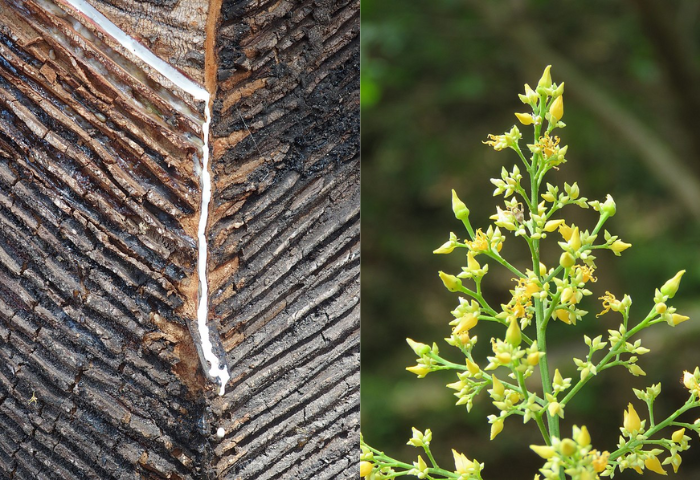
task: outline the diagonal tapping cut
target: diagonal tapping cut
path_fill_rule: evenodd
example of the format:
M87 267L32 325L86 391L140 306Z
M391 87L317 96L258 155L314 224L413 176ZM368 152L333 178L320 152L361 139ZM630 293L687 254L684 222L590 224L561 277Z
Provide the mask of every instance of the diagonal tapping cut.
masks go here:
M211 109L211 95L206 89L190 79L128 35L117 26L84 0L57 0L70 6L84 16L117 42L125 49L155 70L161 75L195 99L204 102L204 121L201 125L202 137L201 155L195 163L195 173L199 178L201 193L201 206L197 232L197 268L199 283L199 290L196 315L197 319L197 335L193 335L203 368L208 377L220 385L219 395L223 395L230 376L224 357L220 360L215 353L208 325L209 303L207 268L208 248L206 232L212 188L209 160L209 133L212 116ZM56 7L47 0L40 0L46 8Z

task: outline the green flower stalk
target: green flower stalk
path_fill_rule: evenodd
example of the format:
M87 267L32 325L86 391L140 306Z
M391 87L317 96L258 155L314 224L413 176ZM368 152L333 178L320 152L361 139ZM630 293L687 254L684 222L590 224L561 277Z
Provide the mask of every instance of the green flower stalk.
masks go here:
M524 424L534 420L542 437L542 444L529 446L544 462L534 479L559 480L569 479L591 480L632 469L641 474L645 469L665 476L669 465L675 473L681 464L681 453L689 448L688 431L700 435L700 419L691 424L678 421L678 416L700 406L700 368L684 372L682 382L689 394L686 403L660 422L654 415L654 402L661 393L661 383L633 393L647 408L631 402L621 416L621 434L616 448L596 449L587 426L573 426L571 438L562 437L560 426L568 405L587 384L608 369L621 366L635 376L647 375L637 363L640 356L650 352L635 335L661 322L674 327L690 319L668 303L677 294L685 269L679 272L654 292L653 307L642 319L632 314L632 297L624 294L620 300L610 291L601 296L602 310L596 317L612 313L621 316L620 326L594 338L582 337L589 350L585 358L572 358L578 372L575 378L565 378L547 356L547 329L558 321L573 328L589 315L579 307L583 298L592 295L592 284L596 282L595 250L606 249L619 256L632 246L603 228L616 213L616 204L609 194L603 202L582 197L578 184L555 186L543 181L549 171L565 163L568 149L553 132L564 127L564 84L554 84L548 65L534 90L525 84L525 93L518 97L532 112L514 114L521 125L533 129L531 144L520 145L523 135L516 125L502 135L490 135L484 143L497 151L513 149L521 164L502 169L500 178L491 180L495 195L504 197L486 230L472 226L467 205L452 190L452 210L465 227L465 239L451 232L448 241L434 251L435 255L464 251L467 264L457 273L438 272L446 289L458 295L458 305L451 313L449 345L462 351L464 363L452 363L441 356L436 342L431 345L407 339L418 359L407 370L421 378L438 371L451 370L457 378L446 386L455 392L456 404L465 406L468 412L479 397L487 397L496 410L486 418L491 426L490 440L496 441L511 417L521 417ZM408 444L423 450L410 464L393 458L361 441L360 476L372 480L411 476L422 479L481 480L485 465L453 450L454 465L438 466L431 451L432 431L414 429ZM509 270L515 277L509 301L496 309L482 296L482 282L489 272L489 264ZM528 244L533 268L518 269L500 255L507 233ZM472 355L480 323L486 321L502 325L502 336L490 339L492 354L482 361ZM560 212L566 207L592 208L600 214L593 228L568 223ZM541 241L552 235L557 237L559 264L547 266L541 262ZM539 369L540 385L532 391L524 381Z

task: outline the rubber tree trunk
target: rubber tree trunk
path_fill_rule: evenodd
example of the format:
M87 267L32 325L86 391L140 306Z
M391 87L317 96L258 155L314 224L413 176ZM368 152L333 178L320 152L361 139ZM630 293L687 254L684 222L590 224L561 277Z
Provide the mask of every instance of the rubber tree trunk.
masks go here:
M132 55L90 21L59 0L0 0L0 476L4 478L242 478L356 478L359 413L359 1L183 1L89 0L100 12L165 60L208 88L214 99L211 144L214 193L207 228L209 255L210 329L227 362L232 377L223 396L205 375L198 351L195 311L197 303L197 225L200 214L200 187L197 173L205 106Z

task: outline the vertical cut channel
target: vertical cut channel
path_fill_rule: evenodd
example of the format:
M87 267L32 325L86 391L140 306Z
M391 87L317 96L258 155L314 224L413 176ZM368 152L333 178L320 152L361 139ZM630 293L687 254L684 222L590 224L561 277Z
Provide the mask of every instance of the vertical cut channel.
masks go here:
M199 291L197 313L197 323L201 352L209 366L208 374L210 378L217 379L220 385L219 395L223 395L230 376L225 361L221 363L214 352L208 326L209 302L207 268L208 247L206 235L209 207L212 191L211 177L209 163L209 131L212 117L209 92L153 53L127 34L84 0L62 0L93 22L131 53L140 59L195 99L205 102L205 120L202 126L202 138L203 146L201 158L201 168L194 168L199 176L202 194L200 215L197 234L198 254L197 268L199 281ZM206 371L207 366L203 365Z

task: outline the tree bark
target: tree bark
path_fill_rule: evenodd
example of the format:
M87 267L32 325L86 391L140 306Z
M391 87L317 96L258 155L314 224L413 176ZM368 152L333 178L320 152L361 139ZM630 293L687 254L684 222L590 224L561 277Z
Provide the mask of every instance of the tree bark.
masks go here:
M96 8L161 56L216 93L212 126L214 195L209 222L211 329L220 335L232 377L222 398L205 378L197 352L195 311L197 302L197 223L200 212L200 188L195 171L205 106L133 56L59 0L0 0L0 427L0 475L6 478L355 478L359 416L359 1L250 2L90 1Z

